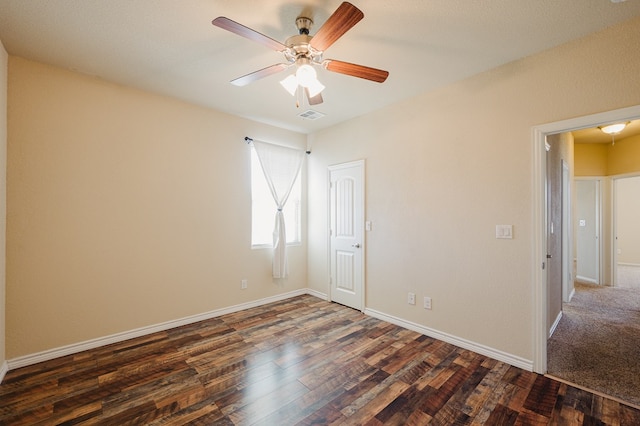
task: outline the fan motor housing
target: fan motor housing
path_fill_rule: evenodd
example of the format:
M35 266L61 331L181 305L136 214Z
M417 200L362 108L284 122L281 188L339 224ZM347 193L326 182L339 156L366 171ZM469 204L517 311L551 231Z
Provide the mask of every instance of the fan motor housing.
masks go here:
M306 34L301 34L290 37L286 40L285 45L289 47L291 51L290 53L291 59L296 59L300 57L305 57L313 59L320 54L317 52L310 46L310 44L312 37Z
M296 26L299 32L299 34L303 34L308 35L310 31L311 26L313 25L313 21L309 18L301 16L296 19Z

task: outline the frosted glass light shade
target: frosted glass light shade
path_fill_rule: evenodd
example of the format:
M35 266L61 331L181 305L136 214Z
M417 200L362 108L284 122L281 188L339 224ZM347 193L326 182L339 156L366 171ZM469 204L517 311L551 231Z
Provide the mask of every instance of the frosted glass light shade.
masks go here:
M307 86L308 92L309 90L309 95L310 97L314 97L319 94L324 90L325 86L316 79Z
M308 88L317 81L317 75L315 69L310 65L306 64L301 66L297 69L296 74L297 80L300 85L306 88Z
M298 81L295 75L289 75L288 77L281 81L280 82L281 85L293 96L295 95L298 85Z
M607 134L617 134L619 133L626 127L627 123L615 123L617 124L612 124L604 126L600 126L599 129L603 132Z

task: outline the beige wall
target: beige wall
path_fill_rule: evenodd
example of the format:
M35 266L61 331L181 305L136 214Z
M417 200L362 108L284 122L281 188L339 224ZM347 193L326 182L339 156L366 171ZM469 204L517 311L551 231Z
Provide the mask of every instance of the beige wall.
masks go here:
M241 138L247 135L302 147L304 136L10 56L9 62L7 269L7 358L11 358L286 292L304 286L327 293L327 165L366 158L366 208L374 229L366 235L366 307L529 360L533 359L532 204L532 126L638 104L640 59L634 46L640 34L639 18L625 24L400 103L309 136L314 152L308 159L308 251L304 246L291 249L291 279L274 283L270 277L269 252L249 249L249 153ZM405 304L407 291L433 298L433 311ZM514 224L514 240L495 240L495 224ZM240 279L249 278L249 290L240 291Z
M5 314L6 308L5 288L6 278L6 174L7 128L7 85L8 63L8 55L0 40L0 369L6 360L6 347L5 343L6 329L6 318Z
M533 248L532 197L533 165L532 130L533 126L638 104L640 60L636 43L640 36L640 18L621 25L496 69L314 134L312 155L309 160L309 286L322 292L328 290L326 188L327 166L360 158L366 159L366 217L373 222L373 230L366 235L366 305L370 308L526 359L533 360ZM408 291L433 298L433 311L406 303ZM496 224L513 224L513 240L495 239Z
M11 56L9 60L7 271L7 355L9 359L259 299L306 287L306 245L290 248L290 279L274 282L271 277L271 256L268 250L250 250L250 151L243 139L246 135L291 146L306 146L305 136L48 66ZM240 290L241 279L248 279L249 289Z

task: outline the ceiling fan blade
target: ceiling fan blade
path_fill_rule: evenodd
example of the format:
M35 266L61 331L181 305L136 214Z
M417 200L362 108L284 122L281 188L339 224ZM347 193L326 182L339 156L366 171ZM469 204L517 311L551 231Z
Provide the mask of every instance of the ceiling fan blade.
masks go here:
M313 97L309 96L309 90L306 88L305 87L305 92L310 106L311 105L317 105L322 103L323 101L323 99L321 93L319 93L315 96Z
M280 63L267 67L232 80L231 84L238 86L244 86L250 83L263 78L279 72L289 67L289 64Z
M225 17L221 16L216 18L211 23L216 26L241 36L261 44L273 50L280 52L286 51L288 48L283 44L250 28L236 22Z
M349 2L343 2L321 27L313 37L310 43L313 48L319 51L324 51L350 29L358 23L364 16L363 12Z
M383 70L336 60L329 59L329 60L324 61L324 66L327 70L347 75L365 79L380 83L384 82L388 78L389 72Z

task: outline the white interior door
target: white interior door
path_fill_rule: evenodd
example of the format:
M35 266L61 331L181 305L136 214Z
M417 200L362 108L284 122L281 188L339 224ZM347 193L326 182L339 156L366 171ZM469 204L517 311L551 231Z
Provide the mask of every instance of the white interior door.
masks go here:
M364 177L364 160L329 167L330 191L330 274L330 300L360 310L364 307Z
M599 239L600 231L600 218L599 214L600 196L600 181L588 179L586 180L576 180L576 206L577 210L576 214L577 218L576 235L576 279L585 282L596 284L600 284L600 243Z
M613 259L613 281L615 286L631 288L640 288L640 176L634 176L614 179L613 214L613 230L614 234L612 255Z

